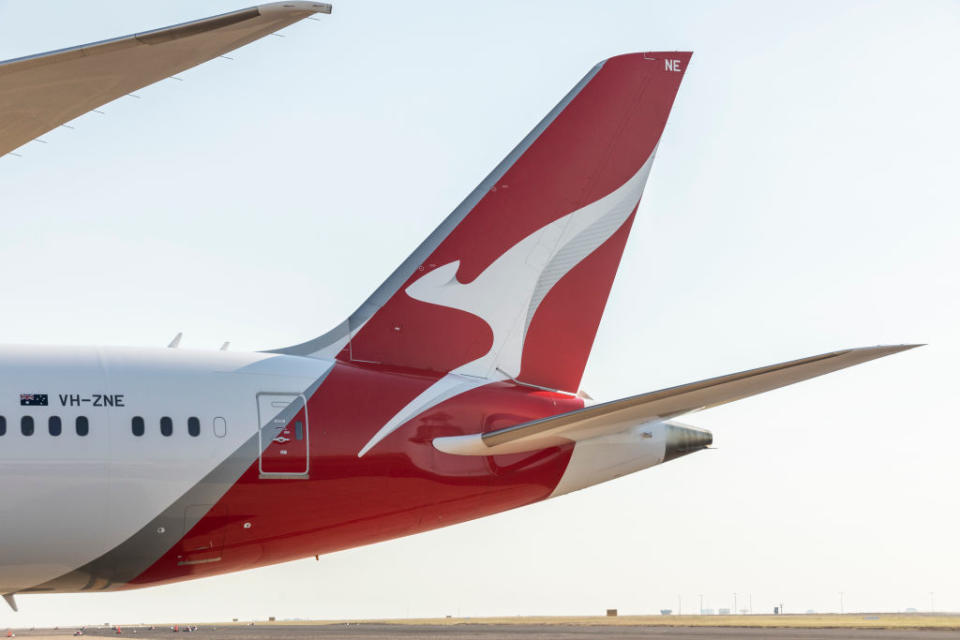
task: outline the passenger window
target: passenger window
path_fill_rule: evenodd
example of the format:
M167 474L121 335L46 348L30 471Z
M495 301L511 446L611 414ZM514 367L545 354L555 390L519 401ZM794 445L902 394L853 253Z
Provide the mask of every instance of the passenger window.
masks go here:
M87 417L83 416L77 416L75 423L76 434L79 436L84 436L88 435L89 431L89 422Z
M188 420L188 432L190 436L195 437L199 436L200 432L200 422L198 418L194 417L190 417Z
M160 428L162 436L168 436L172 435L173 427L171 418L167 417L162 417L160 421Z
M62 422L60 416L51 416L48 420L48 428L50 436L57 436L61 435L62 429Z
M29 416L23 416L21 419L21 431L22 435L27 436L32 436L34 432L34 421L33 417Z
M144 435L145 431L145 422L143 418L139 416L132 417L132 431L133 435L139 437Z
M5 435L6 431L6 419L4 416L0 416L0 436Z

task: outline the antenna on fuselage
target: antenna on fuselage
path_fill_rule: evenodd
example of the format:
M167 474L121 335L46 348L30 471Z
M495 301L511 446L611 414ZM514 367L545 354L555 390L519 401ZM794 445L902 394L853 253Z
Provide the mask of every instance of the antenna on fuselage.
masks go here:
M220 348L220 351L227 351L230 345L230 341L225 341Z
M18 612L18 608L14 598L14 593L3 594L3 598L12 609L14 612Z
M176 335L168 345L168 348L177 348L179 345L182 338L183 333L179 331Z

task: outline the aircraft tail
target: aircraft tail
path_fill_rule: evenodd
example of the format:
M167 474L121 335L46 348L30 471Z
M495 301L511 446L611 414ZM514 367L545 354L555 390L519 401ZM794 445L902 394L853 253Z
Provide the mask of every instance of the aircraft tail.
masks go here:
M441 224L352 316L332 331L319 338L275 352L384 364L487 378L512 378L528 384L569 391L577 390L657 146L691 54L686 52L633 53L608 59L594 67L548 115Z

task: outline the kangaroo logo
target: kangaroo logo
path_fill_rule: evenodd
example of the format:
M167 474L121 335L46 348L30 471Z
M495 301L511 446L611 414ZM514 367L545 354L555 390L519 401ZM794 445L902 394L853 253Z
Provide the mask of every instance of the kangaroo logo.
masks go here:
M493 334L492 345L486 354L453 370L422 393L388 421L360 451L361 456L401 425L425 410L449 398L492 381L515 378L519 374L526 335L536 311L550 290L573 268L603 244L623 225L639 202L655 155L655 149L639 171L613 192L540 228L511 247L469 283L461 283L456 276L460 262L454 261L441 266L415 280L405 290L406 294L419 301L464 311L480 318L488 324Z
M506 251L470 283L460 283L456 277L459 261L448 263L422 276L406 288L406 293L414 299L471 313L485 321L493 332L493 343L487 354L456 369L452 373L484 377L495 376L497 369L512 377L519 374L524 339L537 309L550 290L573 268L610 238L625 222L639 201L652 164L652 153L641 169L620 187L606 196L550 223L532 233Z

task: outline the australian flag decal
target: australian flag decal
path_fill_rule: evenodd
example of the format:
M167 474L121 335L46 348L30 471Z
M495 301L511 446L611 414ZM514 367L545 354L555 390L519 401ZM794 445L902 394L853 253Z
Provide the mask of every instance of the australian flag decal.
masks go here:
M20 406L48 406L48 394L20 394Z

